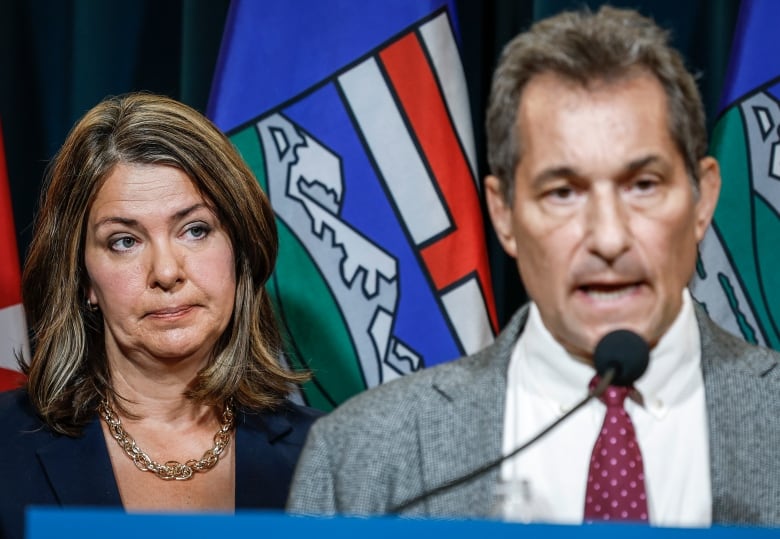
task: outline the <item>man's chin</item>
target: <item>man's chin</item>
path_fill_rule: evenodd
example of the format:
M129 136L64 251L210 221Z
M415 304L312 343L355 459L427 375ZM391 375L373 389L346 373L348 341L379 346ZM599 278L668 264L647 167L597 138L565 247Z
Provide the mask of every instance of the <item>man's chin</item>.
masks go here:
M575 335L570 335L570 338L565 340L557 339L571 355L583 360L587 363L592 364L594 352L598 344L605 336L614 331L621 330L628 330L634 332L647 341L646 330L641 324L633 324L629 322L617 322L600 325L597 327L591 328L586 332L579 332Z

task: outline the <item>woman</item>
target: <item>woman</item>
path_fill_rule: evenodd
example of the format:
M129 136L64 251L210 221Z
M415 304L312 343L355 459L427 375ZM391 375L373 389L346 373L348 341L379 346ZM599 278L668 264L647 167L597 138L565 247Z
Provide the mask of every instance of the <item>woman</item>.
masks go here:
M23 277L23 299L33 336L34 354L22 367L27 377L26 388L0 396L0 537L22 537L23 508L28 505L120 505L129 510L189 510L232 511L238 508L283 508L291 475L308 428L319 413L290 403L285 397L306 377L279 366L280 338L264 284L272 272L277 251L277 238L272 208L251 173L226 137L199 113L167 97L133 94L100 102L76 124L51 165Z

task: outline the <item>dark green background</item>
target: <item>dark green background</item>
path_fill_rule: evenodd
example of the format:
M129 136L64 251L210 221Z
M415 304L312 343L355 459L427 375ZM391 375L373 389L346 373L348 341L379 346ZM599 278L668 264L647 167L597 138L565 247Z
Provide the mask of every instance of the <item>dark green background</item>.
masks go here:
M146 90L171 96L205 112L229 0L0 0L0 109L20 253L23 257L29 241L44 168L63 140L74 121L105 96L135 90ZM604 1L540 0L459 0L458 5L464 66L469 86L481 175L485 173L483 113L492 68L503 45L531 22L567 8L602 5ZM714 122L740 0L636 0L609 2L614 5L636 8L672 31L674 44L683 52L691 69L698 73L711 127ZM513 264L502 254L491 232L488 236L499 317L502 323L524 298Z

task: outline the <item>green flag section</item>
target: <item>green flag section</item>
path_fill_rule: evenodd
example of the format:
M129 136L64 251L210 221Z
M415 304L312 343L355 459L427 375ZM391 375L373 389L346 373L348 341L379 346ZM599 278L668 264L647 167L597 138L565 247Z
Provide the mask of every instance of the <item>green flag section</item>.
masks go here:
M268 287L278 317L295 339L288 339L287 348L293 352L286 358L294 369L309 368L318 375L304 386L307 403L319 409L327 410L366 388L358 367L359 363L357 356L336 300L330 292L325 281L305 248L283 221L277 218L279 241L278 263ZM268 186L263 155L254 127L234 132L231 139L250 167L264 190L268 193ZM332 368L320 358L342 357L338 369ZM291 299L283 303L278 299L282 297ZM329 339L320 339L319 335L328 335ZM317 305L317 309L312 309L310 305ZM305 362L300 358L309 358Z
M742 5L727 84L724 94L724 109L714 130L711 143L711 153L719 160L723 181L721 195L712 226L700 246L700 259L691 288L694 296L720 325L751 342L780 349L780 270L780 131L780 94L779 90L780 62L768 47L777 42L776 33L768 21L780 21L780 2L748 1Z

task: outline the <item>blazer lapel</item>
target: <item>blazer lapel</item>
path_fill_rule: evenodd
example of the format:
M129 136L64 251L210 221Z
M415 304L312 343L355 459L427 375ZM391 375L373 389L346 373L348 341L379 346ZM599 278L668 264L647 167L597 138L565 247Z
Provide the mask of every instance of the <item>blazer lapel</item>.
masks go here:
M290 422L281 415L252 415L240 412L236 438L236 508L283 508L286 500L287 488L294 468L295 456L292 451L288 452L281 442L292 429ZM60 436L36 450L38 458L50 482L56 498L61 505L100 506L122 507L121 500L100 424L97 418L85 427L82 437L74 438Z
M285 446L281 442L293 429L292 425L282 414L248 414L242 411L240 415L236 435L236 509L247 508L283 508L286 502L289 484L294 468L296 456L292 451L285 451Z
M501 454L507 367L513 348L527 317L527 307L517 313L490 347L439 372L432 382L432 397L426 400L426 408L418 414L418 428L425 488L429 490L472 472L499 458ZM464 515L490 515L494 508L495 489L500 468L496 466L473 480L429 499L427 510L429 514L458 513Z
M77 438L60 436L37 450L37 456L46 473L58 502L62 505L101 506L121 506L121 501L99 421L96 418L86 426L82 435Z

